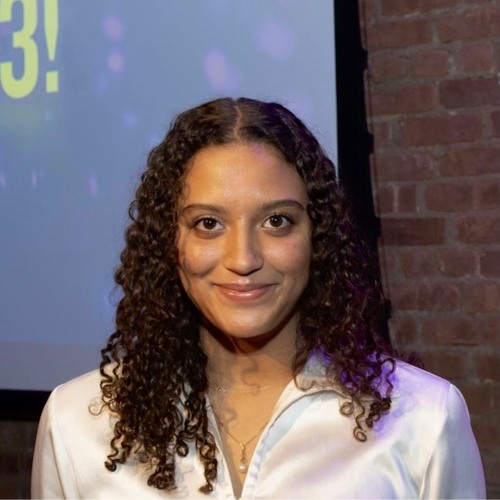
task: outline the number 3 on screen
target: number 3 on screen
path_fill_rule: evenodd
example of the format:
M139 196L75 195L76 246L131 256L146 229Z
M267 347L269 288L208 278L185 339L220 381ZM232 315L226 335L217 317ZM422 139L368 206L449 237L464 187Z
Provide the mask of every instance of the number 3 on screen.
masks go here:
M13 62L4 62L0 63L0 83L6 93L9 97L17 99L25 97L32 92L36 84L38 76L38 48L33 38L37 25L37 4L36 0L0 0L0 22L8 22L12 20L12 9L15 2L21 3L23 8L23 21L22 28L14 33L12 39L12 46L23 51L23 74L18 78L14 77Z

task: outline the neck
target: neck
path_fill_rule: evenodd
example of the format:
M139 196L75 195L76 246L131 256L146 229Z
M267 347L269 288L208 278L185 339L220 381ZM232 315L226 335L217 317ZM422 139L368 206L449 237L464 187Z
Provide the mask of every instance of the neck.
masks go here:
M246 391L250 389L259 390L275 385L286 383L292 378L292 361L296 351L296 342L295 323L288 328L276 335L267 335L246 339L232 337L206 327L202 326L200 331L202 347L208 358L207 373L211 387L217 387L229 391Z

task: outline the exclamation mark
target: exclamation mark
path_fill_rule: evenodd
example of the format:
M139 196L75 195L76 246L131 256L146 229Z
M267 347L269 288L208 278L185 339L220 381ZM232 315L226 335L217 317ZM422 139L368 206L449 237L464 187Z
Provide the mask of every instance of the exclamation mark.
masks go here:
M59 22L58 21L58 0L44 0L44 24L48 55L49 62L54 62L55 58L57 43ZM58 71L52 70L54 71L47 71L46 76L46 89L47 93L58 92L59 88Z

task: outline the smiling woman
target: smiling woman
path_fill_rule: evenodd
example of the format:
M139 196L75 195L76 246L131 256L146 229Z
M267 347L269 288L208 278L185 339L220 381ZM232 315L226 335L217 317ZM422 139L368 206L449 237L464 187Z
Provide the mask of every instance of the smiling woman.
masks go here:
M287 336L293 345L295 341L298 313L295 306L307 283L311 252L311 224L306 211L308 197L305 185L295 169L268 146L257 144L234 144L207 148L196 154L186 174L184 192L181 197L178 242L181 281L185 290L205 320L201 333L214 328L232 339L257 337L272 331Z
M236 394L265 387L271 388L277 374L282 378L282 384L275 384L280 389L292 379L292 371L281 368L278 373L268 362L264 364L264 355L287 367L296 344L299 312L296 305L307 284L311 254L311 223L307 213L308 197L305 184L296 171L273 147L256 143L236 143L203 149L195 155L186 173L179 205L180 220L177 245L179 252L179 274L184 289L202 316L200 328L200 342L205 353L209 354L207 370L210 386L222 387ZM221 397L220 390L210 396L217 421L227 433L222 441L234 489L240 494L242 487L241 470L247 468L247 456L251 456L258 436L269 420L273 409L262 402L259 410L243 407L241 398ZM243 436L244 445L235 436Z
M128 498L211 496L217 498L443 498L484 496L484 478L465 403L459 391L448 382L401 361L384 341L385 303L372 257L357 235L344 194L335 177L335 169L312 134L298 118L280 104L225 97L179 114L162 143L153 150L130 210L131 221L115 279L124 292L116 313L116 329L102 353L101 369L57 387L49 399L40 423L33 470L33 497Z

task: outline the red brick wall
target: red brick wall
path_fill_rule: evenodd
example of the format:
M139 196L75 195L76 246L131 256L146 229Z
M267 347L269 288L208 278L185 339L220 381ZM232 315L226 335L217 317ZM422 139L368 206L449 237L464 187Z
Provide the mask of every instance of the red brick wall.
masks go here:
M372 176L376 210L382 221L380 248L385 286L394 309L390 333L397 346L418 352L429 370L450 379L458 385L467 399L486 472L490 496L500 497L500 0L359 0L363 43L368 52L366 91L369 127L374 135L374 153L372 157Z

